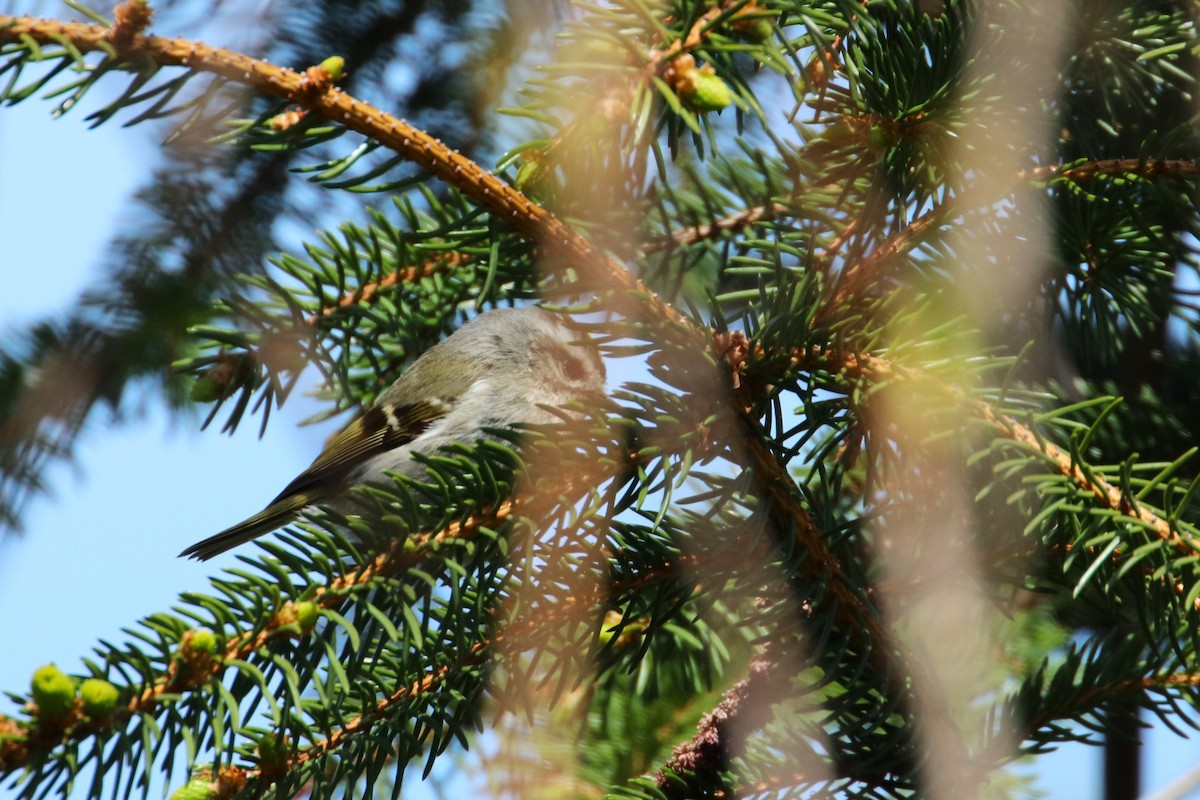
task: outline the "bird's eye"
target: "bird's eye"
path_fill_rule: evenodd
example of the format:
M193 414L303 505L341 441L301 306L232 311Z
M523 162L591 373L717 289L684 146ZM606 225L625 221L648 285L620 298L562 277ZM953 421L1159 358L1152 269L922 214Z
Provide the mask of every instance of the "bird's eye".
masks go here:
M583 381L587 379L589 374L585 364L578 358L568 355L563 358L562 366L564 375L571 381Z

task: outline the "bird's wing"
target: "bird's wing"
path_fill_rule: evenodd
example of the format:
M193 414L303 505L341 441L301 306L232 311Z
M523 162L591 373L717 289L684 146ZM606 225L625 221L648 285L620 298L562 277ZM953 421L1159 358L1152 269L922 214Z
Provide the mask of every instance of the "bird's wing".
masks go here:
M285 524L307 505L323 502L329 497L330 487L345 479L353 469L371 456L406 444L447 413L450 403L440 399L428 399L397 407L384 402L369 409L334 437L314 462L296 478L264 509L251 517L184 550L180 555L205 560Z
M297 494L309 494L308 490L316 486L325 487L335 485L371 456L405 445L448 412L450 405L446 400L428 399L402 406L392 406L382 403L370 408L331 439L321 453L308 468L294 479L275 499L272 504ZM320 502L319 497L309 502Z

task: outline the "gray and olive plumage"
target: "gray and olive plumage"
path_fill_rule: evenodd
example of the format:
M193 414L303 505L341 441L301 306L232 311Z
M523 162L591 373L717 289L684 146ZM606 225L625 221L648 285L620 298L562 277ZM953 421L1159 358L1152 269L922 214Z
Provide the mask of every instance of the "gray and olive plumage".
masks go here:
M333 438L316 460L259 513L184 550L180 555L203 560L285 525L305 507L322 504L349 511L356 507L346 494L352 486L388 482L387 471L418 476L423 468L411 457L414 452L429 453L454 442L470 443L482 435L482 428L551 422L559 418L542 406L560 407L574 401L602 398L606 373L601 358L584 335L566 326L558 315L535 308L493 310L479 316L420 356L403 375L379 397L378 401Z

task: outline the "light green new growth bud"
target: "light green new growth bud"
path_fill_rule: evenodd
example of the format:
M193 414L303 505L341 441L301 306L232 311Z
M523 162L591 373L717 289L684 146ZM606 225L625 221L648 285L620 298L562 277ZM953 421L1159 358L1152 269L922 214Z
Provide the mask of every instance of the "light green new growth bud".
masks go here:
M306 632L311 631L320 617L320 609L318 605L310 601L303 601L296 603L295 608L296 620L301 629Z
M274 735L269 734L258 740L258 759L261 762L273 762L279 758L283 750L280 740L276 739Z
M345 64L345 59L340 56L332 56L323 60L320 65L323 70L329 75L331 79L336 80L343 75Z
M768 41L774 35L774 28L772 23L769 19L763 18L758 18L738 28L739 33L746 40L759 43Z
M291 742L286 738L277 738L277 734L267 734L258 739L257 745L258 767L261 776L268 781L274 781L286 774L289 768L289 760L291 756Z
M892 138L887 131L881 126L876 126L871 128L867 135L869 144L875 151L884 151L890 148L893 143Z
M514 181L514 187L538 203L552 202L559 188L553 165L545 160L541 152L529 152L524 155ZM591 123L599 119L596 114L589 117Z
M58 719L67 715L73 709L76 689L73 681L53 664L47 664L36 670L33 676L31 686L31 695L38 708L38 718Z
M626 621L622 613L615 610L610 610L605 615L599 635L600 644L607 645L611 642L615 648L620 649L625 647L635 641L645 631L646 623L637 619Z
M695 111L703 112L720 110L728 106L732 101L732 92L728 85L717 75L700 71L692 79L690 90L683 99Z
M174 657L175 673L174 677L177 687L195 687L206 683L212 679L217 665L221 662L224 655L218 652L218 637L213 631L206 629L192 629L184 633Z
M79 692L82 701L84 713L91 719L101 719L110 715L116 708L119 698L119 691L114 685L102 679L91 678L86 680L81 684Z
M192 401L202 403L216 401L220 396L215 379L211 374L206 373L198 377L192 387L190 395Z
M196 378L191 391L192 400L198 402L210 402L228 397L235 391L252 381L253 359L247 353L230 353L222 352L217 357L215 362ZM276 115L269 123L273 130L283 130L302 119L301 115L293 110ZM276 120L290 116L296 119L276 124Z
M524 193L528 193L534 182L540 175L543 169L540 163L534 160L529 160L523 162L519 168L514 183L515 188Z
M212 655L216 650L216 636L211 630L203 629L194 629L190 638L189 647L192 651L206 653Z
M170 800L210 800L216 795L216 788L212 781L197 777L175 790L170 796Z

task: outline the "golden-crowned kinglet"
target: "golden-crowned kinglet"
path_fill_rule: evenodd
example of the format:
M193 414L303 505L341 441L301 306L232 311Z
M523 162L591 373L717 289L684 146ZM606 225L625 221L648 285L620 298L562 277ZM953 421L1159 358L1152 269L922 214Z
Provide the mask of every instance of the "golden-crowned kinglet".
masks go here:
M577 400L598 400L604 396L605 368L599 354L584 335L566 326L559 316L537 308L497 309L482 314L421 355L379 398L377 402L327 443L322 453L261 512L184 550L180 555L205 560L285 524L306 507L324 503L345 511L356 507L347 491L357 485L390 482L386 471L421 476L424 467L410 456L414 453L430 454L455 441L469 444L484 435L483 428L501 428L518 423L542 424L559 418L541 406L558 407Z

